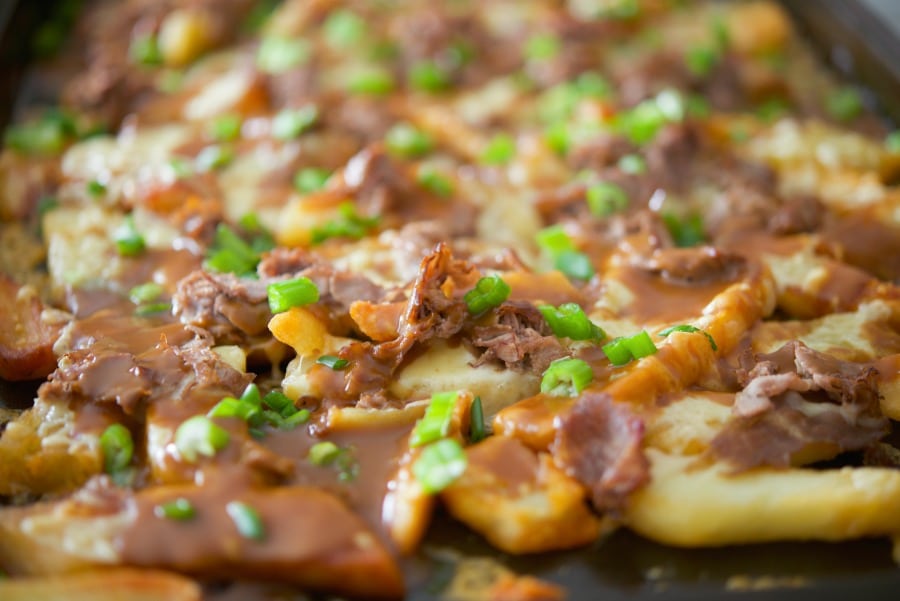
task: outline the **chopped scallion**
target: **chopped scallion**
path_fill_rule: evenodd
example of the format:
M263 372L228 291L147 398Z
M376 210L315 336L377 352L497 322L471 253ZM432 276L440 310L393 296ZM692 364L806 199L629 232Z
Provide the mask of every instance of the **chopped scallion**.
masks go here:
M283 73L303 64L309 59L311 52L310 44L306 39L271 36L262 39L256 57L257 66L266 73L275 74Z
M639 333L624 339L624 344L634 358L639 359L653 354L658 351L650 336L646 331L643 330Z
M642 156L635 154L627 154L620 158L617 164L618 168L623 172L629 174L636 175L645 173L647 169L646 161Z
M896 130L891 132L885 137L884 144L887 151L893 153L900 153L900 130Z
M193 519L196 515L196 511L192 503L186 498L180 497L171 501L154 506L154 514L158 517L178 521L185 521Z
M129 48L129 56L132 62L143 65L153 66L161 64L163 60L162 54L159 47L157 37L151 34L146 34L132 38Z
M301 306L317 302L319 298L319 291L315 284L307 277L301 276L291 280L272 283L267 286L268 301L272 313L281 313L293 307Z
M333 370L338 371L344 369L349 365L349 361L345 359L332 355L321 355L316 361L316 363L323 365Z
M295 189L300 192L306 194L318 191L324 188L332 173L325 169L312 167L301 169L295 176L293 182Z
M314 125L318 118L319 114L318 108L315 105L309 104L296 109L285 109L279 112L274 118L272 122L271 133L274 138L283 141L294 139Z
M554 35L545 33L543 34L537 34L528 39L525 46L525 55L529 60L542 61L552 59L558 55L562 46L559 38Z
M602 329L591 321L580 306L575 303L565 303L556 308L551 305L538 305L539 310L556 336L569 338L573 340L589 340L598 341L604 338L605 334Z
M563 358L552 362L543 375L541 382L541 392L553 396L575 396L581 393L593 379L593 370L585 361L575 358Z
M703 334L708 340L713 351L717 351L718 347L713 338L709 333L694 326L685 324L683 325L678 325L669 327L659 332L659 336L665 337L674 332L697 333Z
M629 200L624 190L619 186L611 182L601 182L590 186L586 192L586 199L592 214L598 217L606 217L615 213L622 211L627 208Z
M265 528L259 513L251 506L245 503L237 501L231 501L226 506L226 511L233 522L239 534L245 538L253 540L261 540L265 538Z
M426 493L433 494L442 491L456 480L465 472L467 465L467 458L464 450L457 440L444 438L424 448L412 467L413 474Z
M370 231L376 228L380 221L380 216L364 217L357 214L355 206L352 202L345 202L338 206L339 217L320 226L314 227L311 232L311 243L315 245L331 238L340 238L361 239Z
M89 195L94 198L98 198L106 194L107 188L104 184L97 180L90 180L86 185L86 190Z
M198 172L206 172L218 170L225 167L233 161L235 156L234 150L229 145L217 144L204 147L196 156L194 160L194 166Z
M242 119L240 115L234 114L227 114L216 117L209 125L209 134L212 139L221 142L230 142L236 140L240 137L242 125Z
M213 457L220 450L226 447L230 440L230 435L226 430L217 425L207 416L199 415L190 418L179 425L175 433L175 446L182 458L189 462L196 462L199 455Z
M470 314L476 315L498 306L508 298L511 290L509 286L499 275L494 274L479 279L474 288L469 291L463 296Z
M408 123L403 122L395 125L386 133L385 139L385 143L389 151L397 155L408 158L417 157L424 155L431 151L433 147L433 143L430 136Z
M167 312L171 310L171 304L167 302L158 302L156 303L147 303L138 305L135 309L134 313L138 316L147 316Z
M228 225L220 223L217 227L213 244L207 253L207 257L204 265L211 270L224 273L228 272L243 275L253 273L260 259L258 252L246 242Z
M550 256L554 257L564 252L576 250L574 244L569 236L561 225L557 224L548 227L538 232L535 238L539 247Z
M322 467L329 465L337 459L341 452L340 446L330 441L317 442L309 449L307 457L311 464Z
M394 90L394 80L393 76L389 70L380 66L369 66L352 73L347 83L348 91L357 94L363 95L380 96L388 94Z
M458 392L450 391L433 394L425 414L416 424L410 437L410 446L415 447L421 446L435 441L446 436L449 432L453 412L458 396Z
M859 92L854 88L850 86L845 86L835 91L827 97L825 107L829 115L837 121L846 122L858 117L862 112L864 107L862 98Z
M148 282L133 287L129 293L130 300L135 304L141 304L151 302L157 299L164 293L164 289L160 284L153 282Z
M589 257L584 253L577 251L563 251L556 256L554 262L554 267L570 278L586 281L591 279L595 275L595 270Z
M136 230L132 215L127 215L121 227L115 231L114 239L118 253L123 256L136 256L142 253L145 249L146 245L144 237Z
M469 437L471 442L476 443L482 440L486 437L486 429L483 411L483 405L480 397L476 395L470 407L470 433Z
M433 61L420 61L411 67L408 75L409 81L412 87L421 91L435 93L446 89L450 86L451 80L447 73Z
M323 30L326 41L332 48L343 49L353 48L366 35L367 27L366 22L357 14L347 9L340 9L331 13L323 24Z
M114 423L107 427L101 435L99 440L104 462L104 470L107 474L114 475L119 473L128 468L132 460L134 449L134 444L130 431L122 424Z
M454 190L453 185L449 178L435 170L430 168L420 168L417 175L417 181L422 187L436 195L442 197L448 197L452 195Z
M625 337L617 337L602 347L602 350L613 365L620 366L624 365L630 362L633 358L625 343Z
M481 155L481 162L490 165L500 165L508 163L515 155L516 149L516 143L514 139L507 134L502 133L494 135L488 142Z
M685 62L690 72L699 77L705 77L709 75L715 67L719 60L719 55L716 50L705 46L698 46L689 49L685 56Z
M681 219L671 213L663 213L662 218L673 240L678 247L692 247L701 244L705 241L706 237L705 229L702 217L698 213L693 213Z

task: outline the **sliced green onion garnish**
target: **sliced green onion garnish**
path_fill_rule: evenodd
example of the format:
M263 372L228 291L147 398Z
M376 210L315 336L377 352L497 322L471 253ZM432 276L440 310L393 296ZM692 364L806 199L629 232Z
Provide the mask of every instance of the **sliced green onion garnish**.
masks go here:
M640 155L634 154L627 154L620 158L617 164L618 168L625 173L636 175L645 173L647 169L646 161Z
M453 185L449 178L435 170L430 168L420 168L417 177L417 181L422 187L440 197L448 197L452 195L454 190Z
M175 446L182 458L189 462L196 462L198 455L213 457L220 450L226 447L231 439L227 431L214 423L206 416L199 415L190 418L178 426L175 435Z
M758 106L755 112L758 118L764 121L769 122L774 121L783 115L788 112L789 108L787 104L784 100L777 98L770 98Z
M323 441L315 444L309 449L307 457L311 464L322 467L329 465L335 461L341 453L341 448L336 444L330 441Z
M311 54L310 44L307 40L300 38L286 38L273 36L264 38L261 42L256 57L257 66L264 72L272 74L279 74L290 70L306 62Z
M412 467L413 474L426 493L433 494L443 490L457 479L465 472L467 465L467 458L464 450L457 440L444 438L424 448Z
M331 238L340 238L361 239L370 231L376 228L380 221L380 216L364 217L357 215L355 205L351 202L344 202L338 208L339 218L312 229L311 234L311 242L315 245Z
M132 288L129 293L129 297L132 302L136 304L148 303L157 299L164 293L164 289L161 285L154 282L146 282L148 283L138 285Z
M261 518L258 512L251 506L242 502L236 501L231 501L226 506L226 512L234 523L239 534L245 538L255 540L262 540L265 536L265 529Z
M285 109L279 112L274 118L272 122L271 134L276 139L284 141L294 139L314 125L318 118L319 112L315 105L310 104L296 109Z
M556 256L554 262L554 267L570 278L586 281L589 280L594 276L595 272L592 262L588 256L578 251L563 251Z
M136 256L142 253L145 249L146 244L144 238L135 228L132 215L127 215L122 226L116 230L114 237L115 242L118 253L123 256Z
M564 252L575 250L574 243L561 225L557 224L543 229L536 234L535 240L539 247L551 257L555 257Z
M591 321L580 306L575 303L564 303L557 308L550 305L538 305L539 310L556 336L569 338L573 340L591 340L598 341L604 338L605 334L602 329Z
M900 153L900 130L896 130L889 133L885 138L884 143L886 150L892 153Z
M293 401L283 393L279 391L273 390L266 394L261 401L266 405L284 417L288 417L295 414L299 411L294 405Z
M259 406L245 400L232 397L225 397L209 410L207 416L211 418L237 418L256 426L261 425L262 421L262 412Z
M326 169L314 168L303 168L295 176L293 182L295 189L304 194L318 191L324 188L332 173Z
M481 162L490 165L500 165L508 163L514 157L516 150L516 142L510 135L501 133L496 135L491 138L481 154Z
M163 59L156 36L148 34L132 38L129 48L129 58L135 63L145 65L158 65L162 63Z
M323 30L326 42L334 48L343 49L353 48L366 34L367 29L366 22L358 15L348 9L339 9L330 14L323 25Z
M37 212L38 216L43 217L47 213L59 207L59 200L54 196L43 196L38 200L37 207Z
M628 198L624 190L619 186L610 182L602 182L590 186L586 192L586 198L592 214L598 217L605 217L621 211L627 208L628 204Z
M317 302L319 298L319 291L315 284L307 277L301 276L295 279L269 284L267 290L269 305L273 313L281 313L293 307L301 306Z
M525 55L527 59L539 61L551 59L558 55L561 49L561 44L559 38L551 34L537 34L528 39L525 46Z
M571 137L568 124L565 122L557 122L544 129L543 138L546 145L552 150L558 154L564 156L568 153L571 141Z
M691 214L682 219L670 213L663 213L662 218L673 240L678 247L692 247L701 244L705 241L706 237L705 229L702 217L698 213Z
M260 259L259 255L255 249L248 244L229 227L225 224L219 224L216 230L214 242L207 255L205 266L211 270L224 273L229 272L241 275L253 273Z
M617 337L602 347L602 350L613 365L618 366L624 365L630 362L633 358L626 344L624 337Z
M233 161L235 156L234 150L228 145L217 144L204 147L196 156L194 160L194 166L198 172L206 172L218 170L225 167Z
M349 361L345 359L332 355L322 355L316 361L316 363L323 365L333 370L341 370L349 365Z
M685 56L685 62L690 72L699 77L705 77L709 75L718 62L719 58L719 53L715 50L711 48L703 46L689 48Z
M99 438L100 445L104 460L104 470L107 474L114 475L128 468L132 460L134 449L134 444L130 431L121 424L115 423L107 427Z
M709 101L703 96L699 94L690 94L685 99L685 108L686 114L698 119L701 119L709 117L711 113L711 107Z
M482 401L480 397L476 395L470 407L470 442L477 443L486 437L486 428L484 418Z
M90 180L86 185L86 190L89 195L95 198L98 198L106 194L107 188L104 184L97 180Z
M479 279L474 288L468 291L464 297L469 313L476 315L498 306L506 300L510 294L511 288L499 275L494 274Z
M370 66L352 73L347 85L349 91L356 94L378 96L385 95L393 91L394 87L394 80L392 74L388 69L378 66Z
M171 310L171 304L167 302L158 302L156 303L147 303L138 305L134 310L134 314L138 316L147 316L167 312Z
M449 87L451 81L447 73L433 61L420 61L412 66L408 75L409 81L412 87L418 90L428 92L439 92Z
M404 123L395 124L386 134L385 139L385 143L389 151L397 155L404 157L417 157L426 154L432 150L433 144L431 137L408 123Z
M829 115L836 120L843 122L849 121L859 116L862 112L864 107L862 98L859 92L854 88L849 86L845 86L835 91L826 98L826 103L825 107Z
M49 109L37 120L15 125L7 129L4 138L5 144L18 152L26 154L50 156L59 154L68 142L80 134L76 121L65 111L58 109Z
M646 331L643 330L639 333L624 339L624 344L634 358L639 359L654 354L658 351L650 336Z
M553 396L574 396L582 392L593 379L593 372L591 368L585 361L575 358L563 358L552 362L543 375L541 383L541 392Z
M674 332L697 333L703 334L708 340L713 351L717 351L718 347L713 338L709 333L694 326L684 324L686 325L678 325L669 327L659 332L659 337L665 337Z
M410 438L410 446L417 447L433 442L448 435L453 412L458 396L458 391L434 393L423 417L416 423Z
M194 518L197 513L192 503L187 498L177 498L173 500L159 505L154 506L154 514L158 517L178 521L186 521Z
M234 114L227 114L216 117L209 125L209 135L215 140L221 142L230 142L236 140L240 137L242 125L242 119L240 115Z

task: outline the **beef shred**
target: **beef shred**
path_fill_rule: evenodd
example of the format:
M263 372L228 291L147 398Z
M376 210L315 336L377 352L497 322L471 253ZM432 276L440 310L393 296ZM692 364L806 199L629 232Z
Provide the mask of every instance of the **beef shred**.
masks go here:
M553 454L558 464L590 489L593 505L600 511L616 511L622 508L630 494L649 481L649 464L642 448L644 432L644 423L625 403L614 402L607 393L585 392L577 401L571 412L562 419L553 446Z
M792 341L770 354L755 356L753 367L738 372L739 382L745 387L735 397L734 418L712 441L711 448L716 455L730 463L737 472L760 466L788 467L805 451L813 451L816 456L865 449L878 442L887 432L889 423L880 410L876 369L868 365L848 362L811 349L799 341Z

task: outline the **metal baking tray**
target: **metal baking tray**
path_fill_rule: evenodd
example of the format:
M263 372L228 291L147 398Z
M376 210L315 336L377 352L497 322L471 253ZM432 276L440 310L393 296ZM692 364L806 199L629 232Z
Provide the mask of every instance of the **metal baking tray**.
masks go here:
M741 599L789 600L814 599L818 601L853 597L871 600L897 599L900 593L900 570L891 559L891 543L886 538L839 543L803 542L751 545L709 549L677 549L656 544L621 530L585 549L518 558L498 552L464 527L441 515L431 527L422 552L414 561L412 588L407 598L411 601L439 600L438 589L447 576L447 557L491 557L520 574L529 574L566 587L570 601L634 599L655 601ZM868 5L877 0L782 0L798 27L824 60L846 79L858 85L875 110L891 123L900 123L900 37ZM30 96L29 102L42 100L40 91L35 95L28 76L31 35L57 4L53 0L0 1L0 128L21 108L24 96ZM34 386L0 382L0 406L22 406L34 391Z

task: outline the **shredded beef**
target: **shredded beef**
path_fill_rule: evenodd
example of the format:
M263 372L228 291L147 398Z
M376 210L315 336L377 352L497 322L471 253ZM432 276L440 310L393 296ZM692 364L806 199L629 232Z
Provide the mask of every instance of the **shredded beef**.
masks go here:
M738 372L739 382L745 387L736 395L734 409L735 417L711 442L713 453L728 461L737 472L763 465L787 468L798 454L808 449L825 449L836 453L864 449L880 440L887 433L888 421L881 413L877 385L877 370L870 366L843 361L811 349L798 341L792 341L771 354L755 356L755 367Z
M233 274L212 274L198 269L180 281L172 300L174 314L182 323L209 330L218 343L240 343L248 337L264 333L271 314L267 300L266 284L262 281L236 278Z
M471 344L482 353L473 364L477 366L493 361L502 362L507 368L534 373L539 375L543 373L552 361L567 354L557 338L550 330L542 315L531 303L523 301L509 301L502 304L490 315L492 323L474 327L471 338Z
M435 338L447 339L461 331L468 313L467 307L461 296L449 298L441 287L449 280L464 282L470 279L474 269L472 265L465 261L454 259L447 244L442 242L437 245L434 251L421 261L419 272L401 318L396 339L382 343L373 348L375 356L381 359L390 359L396 365L400 363L405 355L416 342L420 343Z
M767 227L769 231L777 235L787 235L814 231L821 225L822 219L826 212L824 205L815 196L801 195L786 200L781 205L769 218L767 222Z
M311 253L301 248L277 247L264 255L257 267L257 273L261 279L272 279L282 276L294 275L315 264L318 260Z
M189 396L204 407L225 396L240 394L251 378L228 365L211 349L212 339L205 331L175 324L158 329L155 337L146 335L135 338L132 333L143 324L126 320L111 320L102 337L82 341L80 345L63 356L58 367L38 391L38 399L117 406L126 415L141 416L148 405L157 401L181 403Z
M647 258L637 255L633 257L635 264L658 275L667 282L680 285L699 285L733 281L743 273L747 261L739 255L725 252L709 246L687 248L663 248L656 250Z
M627 500L627 496L645 484L649 479L649 464L643 451L644 423L626 404L614 402L608 394L587 391L580 396L572 410L561 421L552 450L556 462L571 475L591 489L593 506L602 511L615 511L621 509Z

